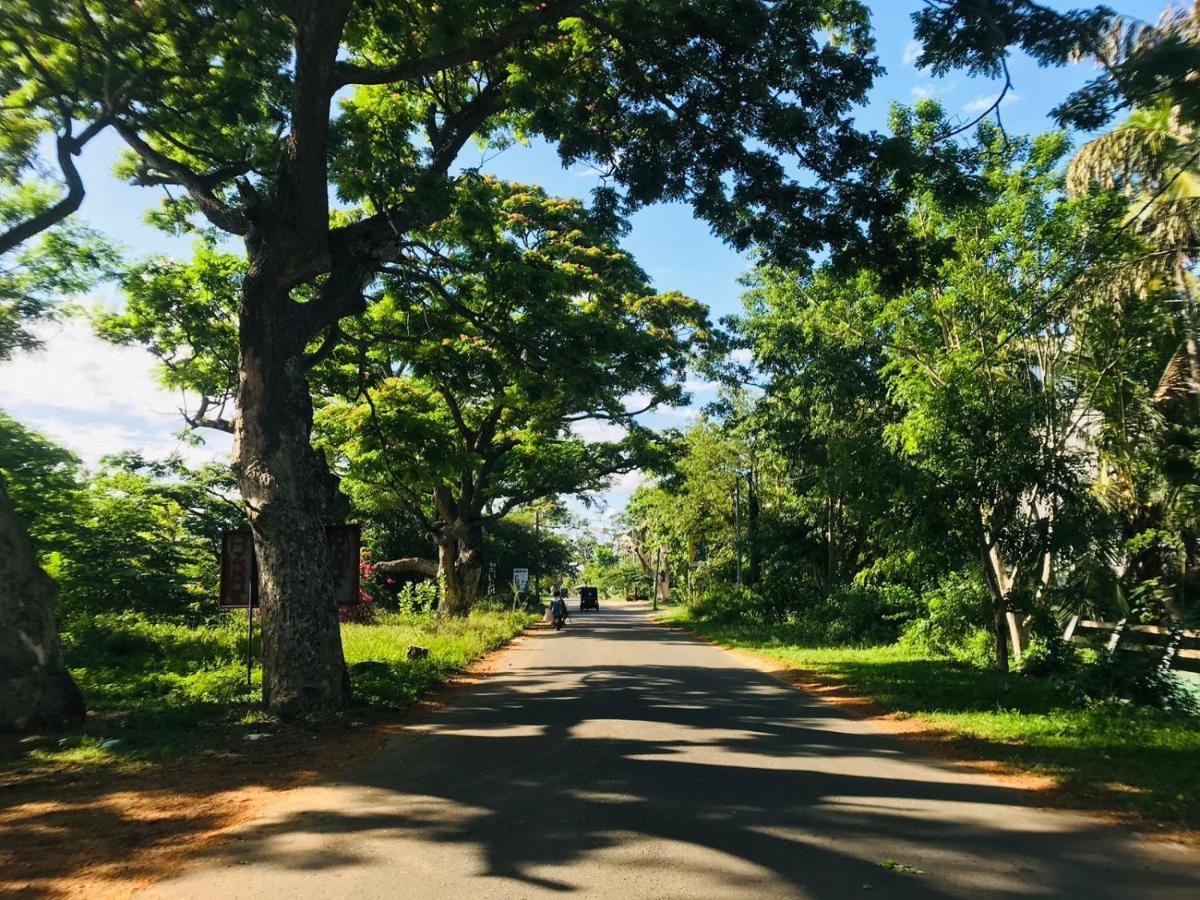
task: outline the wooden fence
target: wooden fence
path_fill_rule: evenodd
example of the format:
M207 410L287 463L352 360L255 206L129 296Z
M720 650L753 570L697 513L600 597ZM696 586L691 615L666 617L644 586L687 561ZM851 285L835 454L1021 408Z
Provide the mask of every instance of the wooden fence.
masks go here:
M1068 624L1063 636L1067 640L1101 649L1111 655L1120 650L1159 654L1159 667L1162 671L1173 670L1200 673L1200 630L1191 630L1180 627L1137 624L1123 619L1115 623L1101 622L1074 616Z

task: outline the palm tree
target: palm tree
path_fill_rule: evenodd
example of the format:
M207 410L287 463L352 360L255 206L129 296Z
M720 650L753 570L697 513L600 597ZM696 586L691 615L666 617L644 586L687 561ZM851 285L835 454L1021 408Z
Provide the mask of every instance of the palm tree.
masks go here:
M1114 282L1114 289L1145 294L1164 291L1175 294L1185 339L1163 376L1160 401L1183 386L1200 406L1200 342L1196 306L1196 283L1192 270L1200 249L1200 147L1195 96L1200 95L1199 75L1193 70L1182 79L1170 79L1148 94L1160 97L1158 104L1136 109L1124 123L1084 145L1068 168L1067 191L1077 196L1096 189L1123 192L1130 200L1129 226L1145 240L1147 253ZM1146 82L1157 82L1153 73L1164 69L1155 61L1183 50L1190 55L1200 54L1200 1L1187 10L1168 8L1156 24L1117 22L1104 46L1095 51L1096 58L1119 83L1135 78L1146 96Z

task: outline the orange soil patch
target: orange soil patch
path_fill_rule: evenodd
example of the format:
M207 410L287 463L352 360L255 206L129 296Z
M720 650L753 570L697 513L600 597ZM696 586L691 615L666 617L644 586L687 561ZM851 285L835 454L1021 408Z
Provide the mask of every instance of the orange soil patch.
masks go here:
M867 697L854 693L852 686L840 678L813 670L791 667L779 661L744 650L721 645L700 634L673 623L657 620L664 626L715 646L761 672L840 708L859 718L869 720L881 730L898 736L931 756L982 771L1006 786L1038 793L1038 803L1047 808L1083 811L1158 839L1200 848L1200 831L1186 830L1149 820L1128 809L1117 809L1105 798L1076 787L1068 787L1054 778L1029 772L1011 761L997 758L997 748L989 741L952 732L918 716L901 715L887 709Z
M510 644L484 657L448 681L438 692L402 714L376 715L369 720L324 733L287 730L255 743L235 736L228 747L162 764L131 769L79 768L0 775L0 896L35 898L123 898L174 872L195 854L219 844L234 827L255 817L266 805L281 794L370 759L381 751L389 736L416 717L443 704L468 685L479 682L491 672Z

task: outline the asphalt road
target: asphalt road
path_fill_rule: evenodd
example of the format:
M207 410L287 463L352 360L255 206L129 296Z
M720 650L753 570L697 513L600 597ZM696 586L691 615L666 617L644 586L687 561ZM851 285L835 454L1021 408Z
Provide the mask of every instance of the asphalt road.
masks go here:
M1200 859L1182 847L1142 839L1088 817L1036 809L1036 796L961 767L928 758L872 726L780 683L723 651L650 623L645 609L622 605L575 617L561 633L540 633L520 641L499 663L494 674L396 737L376 762L333 783L294 791L237 833L237 838L152 893L172 898L504 898L578 895L611 898L915 897L1200 898Z

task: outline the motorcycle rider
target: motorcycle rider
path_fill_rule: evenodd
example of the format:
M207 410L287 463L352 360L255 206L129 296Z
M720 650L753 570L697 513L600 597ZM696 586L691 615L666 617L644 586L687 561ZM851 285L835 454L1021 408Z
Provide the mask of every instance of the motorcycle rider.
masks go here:
M552 598L550 608L552 619L560 618L565 622L567 615L567 590L560 579L552 589Z

